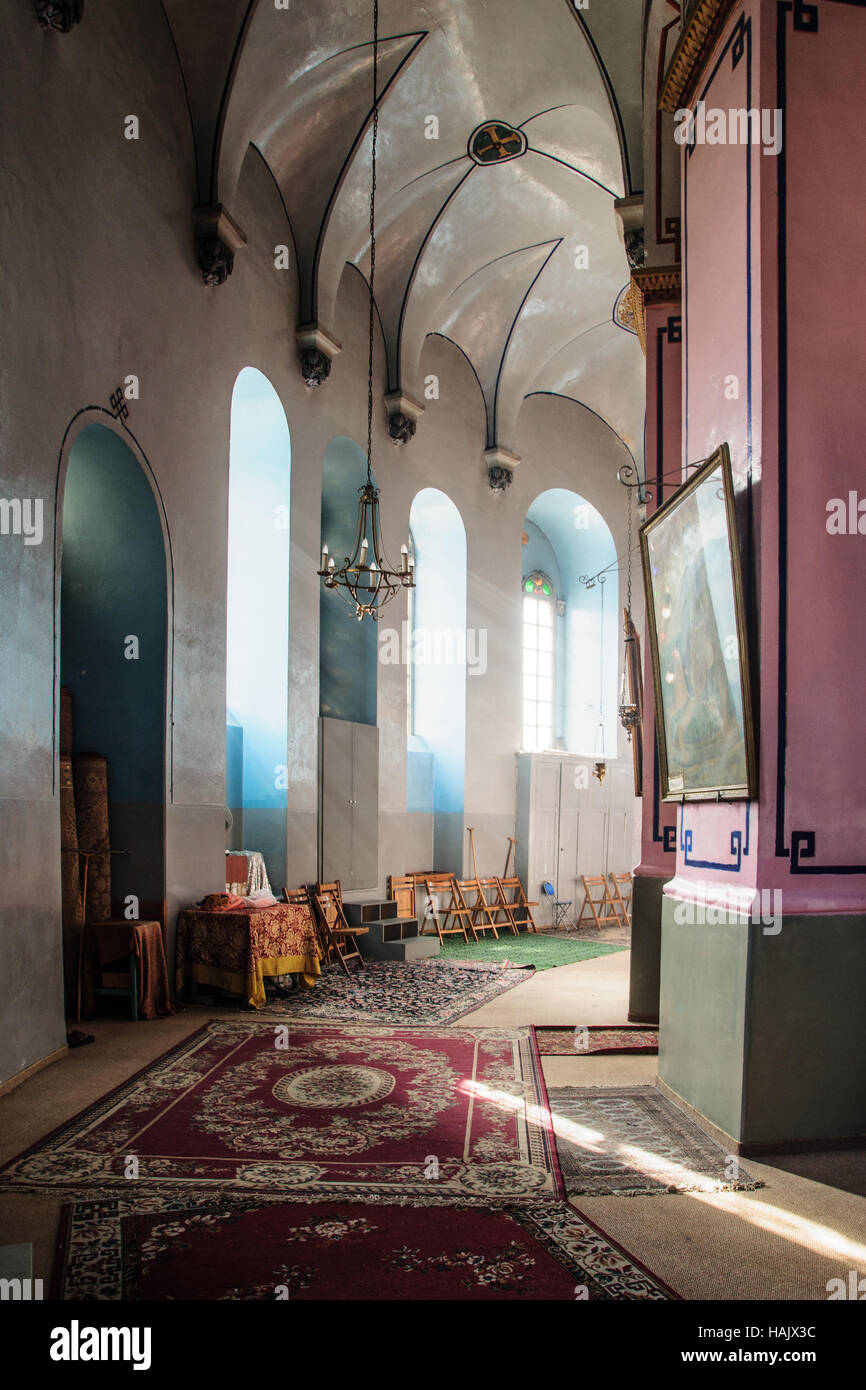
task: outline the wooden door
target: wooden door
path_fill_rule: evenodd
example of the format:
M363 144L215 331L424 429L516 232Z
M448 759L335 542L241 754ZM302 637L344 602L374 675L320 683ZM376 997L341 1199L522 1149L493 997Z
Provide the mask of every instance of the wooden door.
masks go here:
M355 890L376 890L378 882L378 792L379 764L379 732L376 726L356 723L352 725L351 834L350 869L346 887Z
M378 881L378 731L377 727L331 718L321 718L320 723L319 875L324 882L339 879L345 891L376 889Z

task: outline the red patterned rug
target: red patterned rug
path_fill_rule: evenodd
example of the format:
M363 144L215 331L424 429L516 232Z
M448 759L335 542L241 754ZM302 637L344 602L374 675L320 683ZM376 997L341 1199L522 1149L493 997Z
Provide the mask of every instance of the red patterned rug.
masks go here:
M5 1167L0 1180L2 1190L51 1192L71 1198L117 1196L121 1191L168 1195L189 1205L218 1184L222 1193L330 1195L334 1201L392 1193L418 1200L518 1201L564 1195L544 1083L531 1029L345 1027L240 1019L214 1021Z
M576 1025L572 1027L535 1027L535 1033L540 1055L632 1054L658 1054L658 1027L643 1025L610 1026L606 1025Z
M216 1203L191 1209L129 1211L131 1203L116 1200L99 1203L78 1203L64 1211L52 1297L67 1300L258 1300L262 1301L335 1300L662 1300L677 1296L569 1206L553 1202L493 1211L408 1205L292 1202L228 1207Z

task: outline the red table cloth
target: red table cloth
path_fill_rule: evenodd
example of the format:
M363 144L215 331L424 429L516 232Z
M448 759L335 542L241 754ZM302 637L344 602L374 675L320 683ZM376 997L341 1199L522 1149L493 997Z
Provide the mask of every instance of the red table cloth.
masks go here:
M176 975L178 989L192 983L221 988L242 995L257 1009L266 1003L263 978L297 972L309 987L320 973L318 944L310 910L302 905L278 904L268 908L226 912L186 911L179 913L176 950Z

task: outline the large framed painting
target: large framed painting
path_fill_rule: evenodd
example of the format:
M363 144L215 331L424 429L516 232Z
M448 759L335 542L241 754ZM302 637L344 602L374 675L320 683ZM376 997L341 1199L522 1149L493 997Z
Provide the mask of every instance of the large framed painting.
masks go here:
M662 799L669 801L708 799L751 799L758 793L746 635L729 447L725 444L643 525L640 534L652 660Z

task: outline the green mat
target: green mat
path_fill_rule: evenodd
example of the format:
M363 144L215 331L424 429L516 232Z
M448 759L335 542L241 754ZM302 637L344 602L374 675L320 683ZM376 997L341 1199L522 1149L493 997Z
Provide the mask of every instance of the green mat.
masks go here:
M591 959L598 956L628 949L625 945L548 937L542 934L527 933L517 937L511 935L497 939L490 936L477 942L466 942L455 937L441 945L440 959L503 962L507 960L516 965L533 965L539 970L549 969Z

